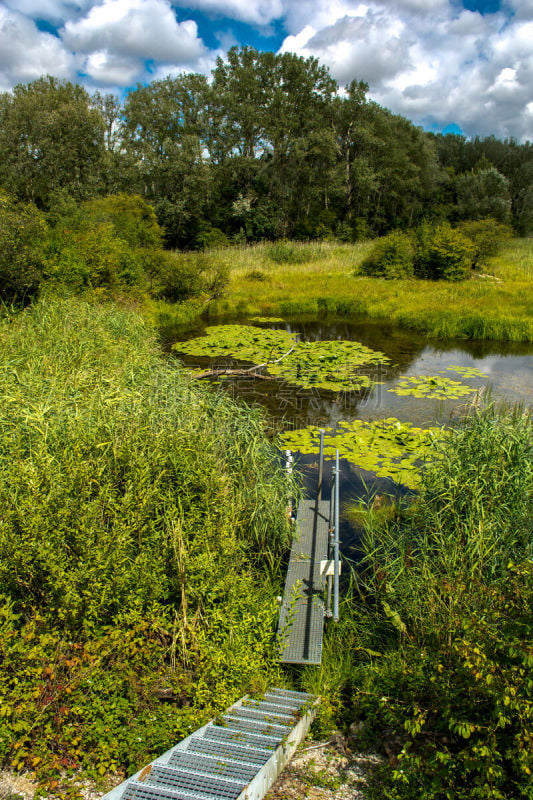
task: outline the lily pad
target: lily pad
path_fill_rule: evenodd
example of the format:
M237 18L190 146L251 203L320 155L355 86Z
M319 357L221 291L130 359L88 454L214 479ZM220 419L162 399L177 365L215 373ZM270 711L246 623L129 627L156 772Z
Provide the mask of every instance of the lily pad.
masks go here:
M452 365L445 368L448 371L452 371L464 378L467 379L479 377L480 378L487 378L488 374L479 369L475 367L468 367Z
M338 447L340 457L346 459L358 467L372 472L381 477L387 477L409 488L415 489L419 485L421 468L427 461L435 459L438 454L433 444L447 435L444 429L437 427L426 429L417 428L410 424L401 422L395 418L372 421L357 420L339 423L335 432L326 433L324 453L326 459L335 458L335 451ZM283 447L297 451L303 454L319 454L319 428L314 426L298 430L285 432L281 436Z
M288 351L296 342L295 336L283 330L264 329L252 326L234 324L211 326L206 329L205 335L182 342L178 342L173 345L173 350L190 355L217 358L224 357L237 359L258 364L278 358Z
M474 388L464 383L436 375L437 376L402 376L399 382L392 388L387 390L401 396L413 396L418 398L435 399L456 399L465 396L474 392Z
M242 325L221 325L208 327L205 336L174 344L173 350L195 356L226 357L259 364L268 362L268 370L270 374L307 389L316 388L337 392L342 391L356 391L373 386L377 377L364 374L370 367L377 373L379 366L391 363L386 354L371 349L358 342L341 340L308 342L298 342L296 336L284 330L274 330Z
M249 321L253 322L262 323L282 323L286 321L282 318L278 317L258 316L249 317Z

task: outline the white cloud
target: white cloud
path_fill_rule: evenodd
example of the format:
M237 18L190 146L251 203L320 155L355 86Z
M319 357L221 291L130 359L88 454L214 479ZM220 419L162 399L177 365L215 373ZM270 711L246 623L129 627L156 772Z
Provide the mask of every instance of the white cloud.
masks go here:
M175 5L185 7L220 16L226 17L255 25L264 26L281 17L284 11L282 0L175 0Z
M0 90L6 91L18 83L30 82L44 74L52 74L57 77L64 78L72 77L75 72L75 60L73 55L67 51L59 38L50 34L39 31L34 22L21 14L0 6Z
M105 52L126 58L153 59L159 61L178 61L182 63L192 63L204 53L204 45L198 37L197 24L191 20L178 22L168 0L104 0L103 4L93 6L87 15L77 20L68 21L61 32L65 44L76 52L87 53Z
M527 109L533 94L533 0L512 0L514 17L502 12L486 15L459 8L449 0L397 0L393 5L382 0L367 0L365 5L347 0L335 0L328 8L319 0L303 0L294 4L290 13L291 33L284 41L281 50L314 56L327 65L340 83L345 84L354 78L366 80L370 85L370 97L421 125L430 121L442 127L454 121L470 134L513 136L519 139L532 138L531 116Z
M94 0L5 0L5 5L12 10L26 15L30 17L49 21L59 24L72 17L77 16L82 13L93 4Z

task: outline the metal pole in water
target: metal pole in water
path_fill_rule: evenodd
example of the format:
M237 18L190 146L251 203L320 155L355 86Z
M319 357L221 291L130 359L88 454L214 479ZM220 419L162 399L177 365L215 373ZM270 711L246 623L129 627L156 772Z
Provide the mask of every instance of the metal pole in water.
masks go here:
M337 448L335 463L335 495L334 508L335 528L334 551L334 586L333 609L333 619L336 623L339 619L339 565L340 557L339 548L340 544L339 531L339 488L340 480L339 457L339 451Z
M323 469L324 453L324 437L325 433L324 429L320 429L320 439L319 462L318 484L317 493L317 501L321 501L322 497Z

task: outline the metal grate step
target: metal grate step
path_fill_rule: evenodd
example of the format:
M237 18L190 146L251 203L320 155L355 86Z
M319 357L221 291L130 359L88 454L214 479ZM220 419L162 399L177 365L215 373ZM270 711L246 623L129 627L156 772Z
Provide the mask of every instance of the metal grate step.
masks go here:
M228 742L222 742L194 736L190 741L186 752L190 752L208 755L222 759L232 759L249 764L255 765L258 769L269 760L272 754L272 750L255 748Z
M244 705L232 712L232 716L235 717L254 720L265 723L271 723L291 728L294 724L294 716L292 715L269 711L259 707L251 708L243 704Z
M222 717L223 724L209 723L105 796L104 800L260 800L288 761L309 727L314 711L309 704L318 702L308 694L273 688L262 699L244 698L229 709Z
M154 764L151 771L145 780L146 784L165 787L170 789L215 796L219 800L235 800L246 785L246 781L235 781L160 765Z
M248 782L257 773L258 765L249 763L232 760L225 754L224 758L211 756L196 754L188 750L184 751L175 751L167 763L171 766L188 770L192 773L208 774L223 777L240 781Z

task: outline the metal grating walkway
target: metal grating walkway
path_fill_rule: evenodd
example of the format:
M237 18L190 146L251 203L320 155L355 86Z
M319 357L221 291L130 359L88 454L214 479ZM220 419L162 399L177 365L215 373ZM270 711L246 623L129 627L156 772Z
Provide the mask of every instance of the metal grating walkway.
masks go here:
M329 520L329 502L313 500L302 500L299 505L296 521L296 534L292 544L278 628L278 635L280 650L280 660L285 663L306 664L320 664L322 656L322 645L325 611L323 602L321 597L324 589L324 579L320 573L321 561L327 560L328 550Z
M162 756L104 796L103 800L260 800L289 760L300 741L304 738L314 715L318 699L304 693L272 688L261 699L243 697L222 716L222 724L211 722L181 742Z

